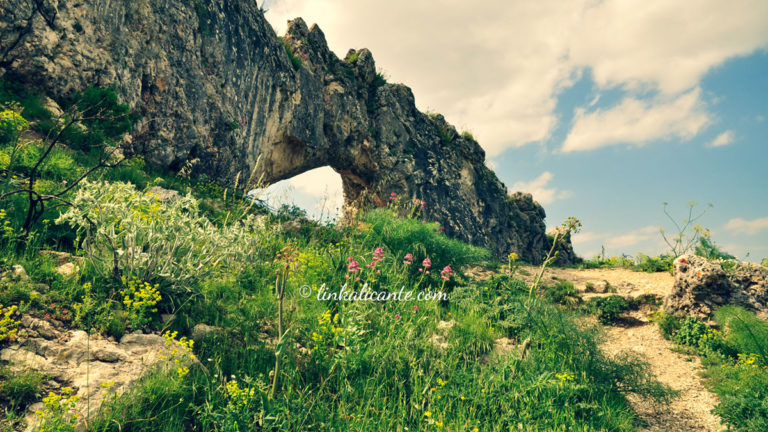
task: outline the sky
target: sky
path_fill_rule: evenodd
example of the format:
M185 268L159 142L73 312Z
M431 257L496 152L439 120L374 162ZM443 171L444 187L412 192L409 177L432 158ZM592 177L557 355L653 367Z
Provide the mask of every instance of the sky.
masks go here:
M604 250L607 255L657 254L668 250L658 230L674 231L674 226L664 213L664 208L679 222L687 218L689 202L697 202L696 212L707 210L697 222L709 229L716 244L740 258L757 262L768 255L768 0L575 0L435 1L391 0L385 3L368 0L266 0L266 17L280 36L285 32L287 20L298 17L321 26L332 50L342 58L349 48L368 48L389 82L404 83L413 89L419 109L443 113L449 122L473 134L487 153L487 164L512 191L530 192L546 209L548 228L573 215L583 221L583 230L572 238L576 252L588 259ZM293 178L273 187L272 196L301 205L317 216L321 205L331 215L342 203L340 178L328 167Z

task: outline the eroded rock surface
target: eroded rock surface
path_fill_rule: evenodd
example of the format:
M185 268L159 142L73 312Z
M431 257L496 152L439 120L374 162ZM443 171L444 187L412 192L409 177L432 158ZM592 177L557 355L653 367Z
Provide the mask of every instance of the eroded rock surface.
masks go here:
M59 393L58 388L71 387L79 398L75 408L82 418L86 418L85 412L97 413L103 399L115 393L122 393L154 365L172 364L171 359L178 358L169 353L174 348L183 353L183 348L174 343L169 347L165 339L159 335L135 333L126 335L118 342L96 335L89 336L86 332L78 330L65 331L44 320L25 315L20 320L20 331L17 340L0 350L0 361L19 371L36 371L44 374L51 384L46 386ZM27 424L31 431L40 420L34 415L35 410L42 409L42 402L28 407ZM185 364L190 364L189 359L183 358Z
M673 312L677 312L703 319L709 318L717 307L727 304L739 305L764 315L768 308L768 268L747 262L738 263L728 262L724 264L693 255L685 255L674 261L674 284L672 292L665 300L664 309Z
M367 50L351 51L343 61L328 49L324 34L316 25L309 28L300 18L292 21L282 43L253 0L217 0L198 2L187 0L148 1L4 0L0 5L0 76L37 87L59 100L92 85L114 86L120 96L143 116L130 137L130 150L144 154L154 163L232 184L239 174L241 188L254 170L270 183L319 167L330 166L342 176L347 203L353 202L365 192L384 200L393 192L404 198L425 200L424 217L441 222L447 234L492 249L499 257L515 251L524 259L537 263L545 254L544 210L526 194L511 194L486 165L484 151L469 135L463 136L440 115L427 115L416 110L412 91L402 84L387 84L377 73L372 54Z

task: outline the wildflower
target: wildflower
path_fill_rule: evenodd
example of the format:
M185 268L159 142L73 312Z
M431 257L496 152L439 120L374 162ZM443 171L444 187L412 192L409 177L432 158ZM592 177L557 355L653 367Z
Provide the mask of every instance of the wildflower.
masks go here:
M349 262L348 267L348 273L356 273L360 270L359 267L359 263L355 260L353 259Z
M397 314L394 316L396 317L394 318L399 320L401 317L399 314Z
M422 263L423 266L426 270L426 268L430 268L432 264L431 260L429 258L425 258Z
M409 253L405 255L403 262L406 265L411 265L413 262L413 258L414 260L413 254Z
M431 411L425 411L424 413L424 417L428 417L427 418L431 417L432 414Z
M418 307L419 306L415 305L413 307L414 312L418 311Z
M514 252L513 252L508 255L508 257L509 261L514 262L516 262L519 258L518 254Z
M453 272L450 266L446 266L441 272L441 278L446 281L448 281L453 274Z
M394 200L397 196L398 195L394 192L393 191L390 195L389 199L392 200Z

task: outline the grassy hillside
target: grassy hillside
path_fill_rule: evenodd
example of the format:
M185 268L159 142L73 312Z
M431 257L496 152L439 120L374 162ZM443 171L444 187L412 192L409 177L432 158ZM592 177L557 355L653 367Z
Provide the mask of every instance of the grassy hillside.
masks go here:
M487 266L488 252L445 237L436 224L424 222L410 204L394 200L386 207L362 212L358 220L344 225L322 225L295 217L288 209L272 213L204 179L180 178L146 166L140 157L124 160L112 150L135 118L107 90L93 89L61 104L65 111L58 119L39 95L5 81L0 88L0 167L3 171L0 265L5 273L20 264L30 275L26 282L4 278L0 290L0 346L14 342L20 313L119 339L129 332L156 332L183 348L174 354L177 366L148 368L143 379L129 391L108 399L88 422L92 430L327 430L394 431L417 430L484 431L530 430L631 431L638 424L624 397L630 393L664 400L670 393L650 378L639 358L607 358L598 348L600 331L573 311L531 294L524 281L504 275L481 281L463 275L467 266ZM26 406L41 399L46 371L20 373L1 369L0 400L6 407L0 430L15 429ZM65 390L46 397L41 430L73 430L72 395ZM82 258L79 270L72 277L57 273L55 260L40 250L63 251ZM379 296L364 302L337 299L343 286L358 293L365 286ZM152 186L179 191L179 197L162 198ZM206 328L192 341L192 329Z

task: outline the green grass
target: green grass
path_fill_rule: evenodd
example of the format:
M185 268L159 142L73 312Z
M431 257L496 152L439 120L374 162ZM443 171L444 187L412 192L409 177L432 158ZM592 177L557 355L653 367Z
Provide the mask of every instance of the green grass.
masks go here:
M768 362L766 358L766 352L768 337L768 323L758 318L751 312L736 306L724 306L715 311L715 319L720 330L712 329L704 323L690 317L684 318L662 314L657 319L663 334L689 351L699 355L706 369L703 373L706 385L718 396L719 402L714 411L731 430L742 432L754 432L765 431L768 426Z

